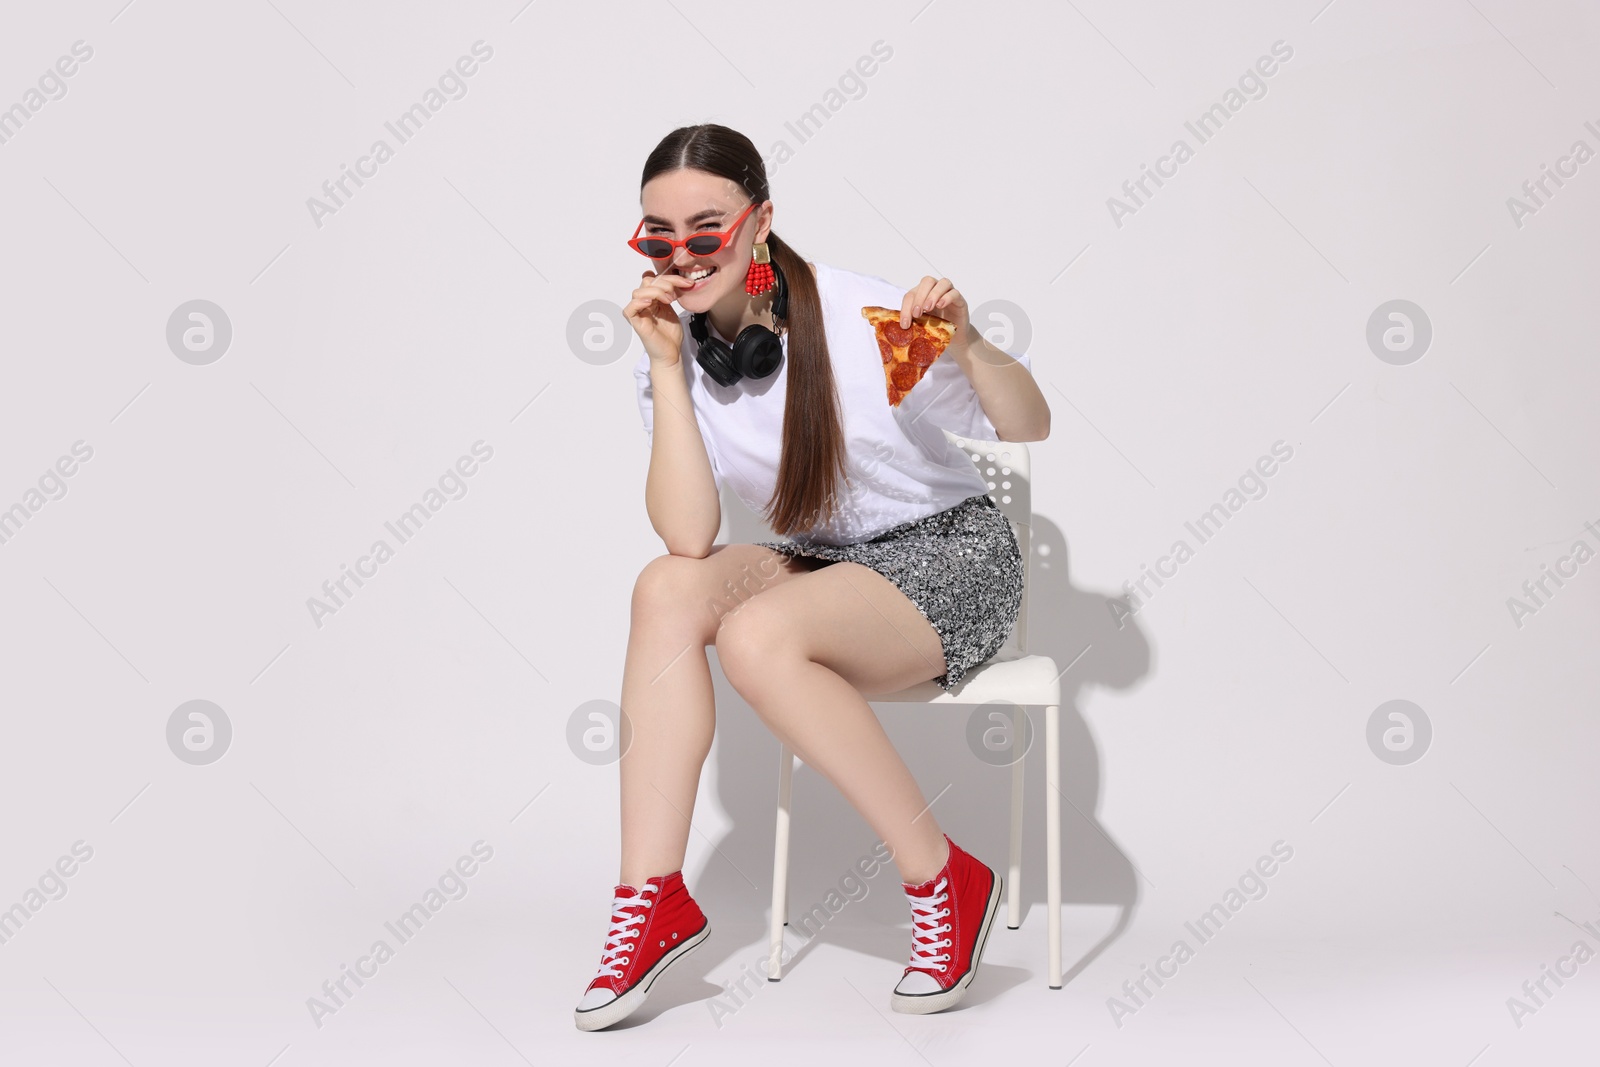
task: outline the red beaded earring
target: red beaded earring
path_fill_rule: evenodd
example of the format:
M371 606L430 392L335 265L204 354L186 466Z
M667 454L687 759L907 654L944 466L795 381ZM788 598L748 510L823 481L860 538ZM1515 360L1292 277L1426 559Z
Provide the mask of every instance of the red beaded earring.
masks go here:
M763 241L753 244L752 257L745 284L746 294L753 296L760 295L771 290L776 284L767 244Z

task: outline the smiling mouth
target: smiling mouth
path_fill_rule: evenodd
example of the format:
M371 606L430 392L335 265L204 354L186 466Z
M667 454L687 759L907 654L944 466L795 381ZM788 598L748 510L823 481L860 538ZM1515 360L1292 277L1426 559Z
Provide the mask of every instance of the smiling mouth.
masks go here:
M681 276L685 277L695 283L687 291L692 291L700 287L712 276L716 273L717 267L700 267L689 271L675 270Z

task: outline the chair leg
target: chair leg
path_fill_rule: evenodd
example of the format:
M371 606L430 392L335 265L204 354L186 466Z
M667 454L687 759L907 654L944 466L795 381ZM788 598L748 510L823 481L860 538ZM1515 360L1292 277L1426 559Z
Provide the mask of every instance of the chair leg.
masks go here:
M1048 980L1050 989L1061 989L1062 953L1061 930L1060 803L1059 705L1046 705L1045 746L1047 787L1046 806L1048 933Z
M787 923L787 884L789 841L789 823L794 756L786 744L780 744L779 791L776 820L769 958L769 981L779 981L782 976L783 928Z
M1024 810L1023 786L1027 716L1026 708L1018 707L1018 719L1013 728L1012 774L1011 791L1009 876L1007 928L1015 930L1020 927L1020 895L1022 840L1022 826Z

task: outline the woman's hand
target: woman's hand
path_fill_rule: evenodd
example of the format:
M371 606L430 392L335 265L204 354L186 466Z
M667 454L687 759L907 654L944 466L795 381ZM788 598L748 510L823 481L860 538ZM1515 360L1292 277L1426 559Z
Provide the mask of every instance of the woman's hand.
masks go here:
M693 284L681 275L645 271L639 287L634 290L631 300L623 310L624 315L640 338L655 365L669 368L680 361L683 339L683 327L672 305L679 290Z
M903 300L901 320L903 327L908 327L915 316L923 314L932 314L954 324L957 341L967 337L970 324L968 306L962 294L954 288L949 279L925 276L917 286L906 294Z

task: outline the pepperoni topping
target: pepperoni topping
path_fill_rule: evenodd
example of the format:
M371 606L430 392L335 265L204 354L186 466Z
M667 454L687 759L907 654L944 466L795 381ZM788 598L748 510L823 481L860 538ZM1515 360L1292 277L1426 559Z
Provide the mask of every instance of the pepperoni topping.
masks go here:
M893 348L887 341L880 337L878 343L883 363L888 364L894 362L894 352Z
M908 392L920 381L922 374L921 369L911 363L897 363L891 371L891 379L896 389L903 393Z
M882 336L887 339L889 343L895 346L909 345L912 335L912 329L900 327L898 319L894 319L883 323L879 326Z
M942 350L931 338L924 334L918 334L911 342L909 353L910 362L920 367L926 367L932 364L940 354Z

